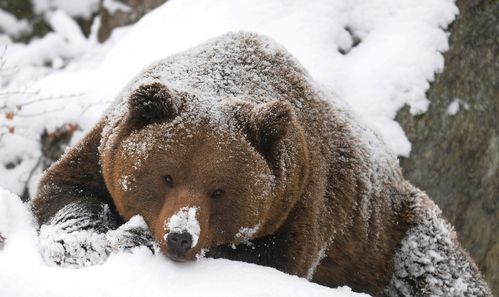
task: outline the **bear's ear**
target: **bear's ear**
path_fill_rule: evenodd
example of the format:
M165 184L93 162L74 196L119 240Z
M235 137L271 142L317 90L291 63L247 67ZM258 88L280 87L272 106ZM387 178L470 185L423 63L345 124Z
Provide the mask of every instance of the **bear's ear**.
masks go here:
M173 101L171 92L166 87L166 86L158 82L157 82L141 86L133 91L129 98L128 104L129 106L130 118L135 124L139 124L141 126L145 126L152 123L163 121L173 118L177 112Z
M278 101L257 105L252 109L247 132L250 141L257 149L261 153L265 156L270 156L275 146L286 134L291 125L294 115L292 106L288 102Z

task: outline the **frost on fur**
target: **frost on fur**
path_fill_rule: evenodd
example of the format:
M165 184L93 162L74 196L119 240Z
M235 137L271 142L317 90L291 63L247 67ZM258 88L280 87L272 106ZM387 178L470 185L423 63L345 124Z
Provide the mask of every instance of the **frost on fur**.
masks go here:
M47 264L75 268L104 263L111 252L123 252L139 246L145 246L154 254L154 241L147 226L142 217L138 216L133 217L127 222L115 230L107 230L111 227L108 221L109 210L107 206L103 206L101 213L97 219L89 213L83 206L76 204L70 204L61 209L52 219L49 224L40 226L39 247L42 257Z
M136 215L127 222L115 230L111 230L106 233L106 238L109 244L110 252L121 252L129 250L135 247L141 246L145 246L153 253L155 252L154 245L154 240L145 222L141 216Z
M441 210L436 206L424 210L421 222L409 230L406 236L401 243L401 247L394 258L394 274L389 284L385 290L386 296L492 296L478 270L457 242L456 236L452 228L441 215Z
M107 207L103 207L100 218L96 220L83 206L76 204L69 204L60 210L52 219L49 224L40 226L39 247L42 257L47 264L74 267L81 267L95 264L99 264L105 261L108 255L108 245L102 228L106 227L107 216L109 211Z
M256 233L260 227L260 224L258 224L251 228L249 227L244 227L240 228L238 232L235 236L235 238L245 244L250 244L250 241Z
M325 244L320 250L318 253L316 258L312 264L309 268L307 272L306 278L309 280L312 280L315 273L320 263L326 256L326 251L328 247L328 244Z
M95 232L94 230L79 230L67 233L57 225L43 225L40 231L39 246L43 258L46 263L50 265L56 265L72 267L79 267L103 263L106 259L108 255L107 250L107 245L104 234Z

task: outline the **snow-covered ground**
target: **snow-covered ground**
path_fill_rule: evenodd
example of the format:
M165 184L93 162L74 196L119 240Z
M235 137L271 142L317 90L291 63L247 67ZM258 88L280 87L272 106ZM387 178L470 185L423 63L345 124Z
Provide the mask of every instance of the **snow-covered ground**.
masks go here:
M401 128L394 120L397 110L407 103L413 113L425 112L429 102L425 96L429 83L443 67L443 53L448 47L446 28L458 12L453 0L251 0L171 0L148 14L135 25L115 30L107 43L97 44L98 18L88 39L84 36L71 16L85 16L96 6L97 0L87 0L78 2L58 0L37 0L37 9L47 15L54 32L25 44L14 43L5 35L0 35L0 50L4 50L0 72L0 128L0 168L0 186L20 195L27 180L33 195L41 170L39 164L41 153L39 138L44 130L53 131L59 127L70 124L79 127L70 143L75 143L98 119L123 86L142 68L156 60L186 49L225 32L241 30L254 31L271 36L295 55L315 78L338 94L370 125L378 128L386 141L398 155L409 156L410 144ZM113 256L105 265L78 270L66 270L45 267L38 257L34 229L28 223L29 217L17 202L5 202L18 199L2 191L0 203L0 216L11 208L17 211L7 219L0 217L0 232L11 232L5 250L0 253L0 296L20 296L67 295L69 289L86 296L97 294L134 296L140 293L182 292L182 285L194 286L206 294L215 293L205 288L218 287L217 297L241 289L239 296L290 295L334 294L332 290L313 285L270 269L220 260L203 260L195 264L181 266L173 264L159 256L151 256L144 251ZM28 24L15 20L13 16L0 13L0 28L8 26L12 34L26 30ZM106 279L105 287L88 285ZM457 112L458 108L449 106L449 115ZM110 292L118 286L124 291ZM187 285L186 279L195 279Z
M0 296L11 297L17 296L22 297L73 297L86 296L97 297L128 296L132 297L141 296L147 297L164 296L228 296L232 297L259 296L285 297L294 296L368 297L368 295L354 293L347 287L332 289L315 284L294 276L288 275L271 268L221 259L202 259L192 263L175 263L160 254L153 255L147 248L137 248L131 253L113 254L104 264L82 269L68 269L46 266L37 249L37 237L32 217L27 208L16 195L0 188L0 229L6 239L4 249L0 251Z

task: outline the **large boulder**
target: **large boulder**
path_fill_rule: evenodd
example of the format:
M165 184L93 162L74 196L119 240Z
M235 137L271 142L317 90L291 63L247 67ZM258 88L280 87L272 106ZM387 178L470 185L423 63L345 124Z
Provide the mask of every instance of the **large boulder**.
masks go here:
M428 111L424 114L414 116L409 113L409 108L402 109L397 117L412 144L411 158L401 160L401 164L405 172L405 176L417 186L425 190L437 202L456 229L463 244L469 251L480 267L495 294L499 294L499 124L499 2L492 0L458 0L457 4L461 13L450 28L450 49L445 55L445 65L444 72L438 75L427 94L431 104Z

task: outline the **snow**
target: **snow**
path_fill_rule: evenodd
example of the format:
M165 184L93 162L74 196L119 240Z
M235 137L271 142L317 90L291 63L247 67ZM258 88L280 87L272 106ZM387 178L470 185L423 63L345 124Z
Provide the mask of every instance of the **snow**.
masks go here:
M74 17L90 18L93 12L97 11L99 4L99 0L80 0L76 1L60 0L32 0L35 12L49 14L55 10L61 9L71 16Z
M62 10L57 10L50 16L49 22L53 30L60 35L71 44L79 48L84 51L84 48L80 48L87 45L85 38L79 26L74 21L71 17Z
M128 221L114 230L109 230L105 235L108 245L109 252L119 252L126 251L128 248L136 246L133 241L136 238L128 236L131 230L134 235L138 234L132 230L148 230L147 224L141 216L135 215ZM153 249L156 247L152 247Z
M145 247L136 248L129 252L113 253L104 264L78 269L71 269L47 266L38 252L36 232L32 217L27 206L20 201L19 197L0 188L0 233L6 237L5 246L0 252L0 296L39 297L78 296L145 296L149 297L182 294L186 296L197 296L202 292L203 296L240 296L313 296L360 297L369 295L353 293L348 287L333 289L324 287L293 276L288 275L271 268L245 263L219 259L201 259L193 263L176 263L166 258L160 253L153 254ZM133 217L130 225L137 227L143 226L143 221L138 217Z
M468 111L469 107L468 103L464 102L463 103L461 99L456 98L449 104L446 111L447 111L447 114L452 116L456 115L459 111L461 107L461 105L463 106L466 111L467 109Z
M110 14L113 14L118 11L128 12L131 11L131 8L127 5L117 1L113 0L104 0L102 4L107 10Z
M77 204L69 204L61 209L53 218L49 224L41 226L38 244L40 253L45 262L49 265L55 266L59 265L67 267L79 267L103 263L107 257L107 249L106 234L102 233L97 233L92 227L88 228L91 218L85 215L77 216L73 214L84 214L86 210ZM103 214L108 210L103 209ZM85 248L81 248L82 244ZM91 253L86 251L92 251Z
M447 113L450 115L456 115L459 110L459 100L456 99L452 101L447 108Z
M30 30L31 28L29 24L26 20L18 20L15 16L8 12L1 10L0 11L0 31L12 36L17 36L21 34Z
M120 180L121 189L125 192L130 191L133 186L132 178L129 176L125 175L121 177Z
M244 243L251 244L250 241L256 233L260 227L260 224L258 224L253 227L243 227L238 230L238 232L235 237L236 240L239 240Z
M195 247L198 241L200 233L200 226L199 222L196 217L196 215L199 209L198 207L182 207L179 211L169 218L165 225L165 232L164 239L167 240L167 236L171 233L187 233L191 235L192 239L191 248Z

